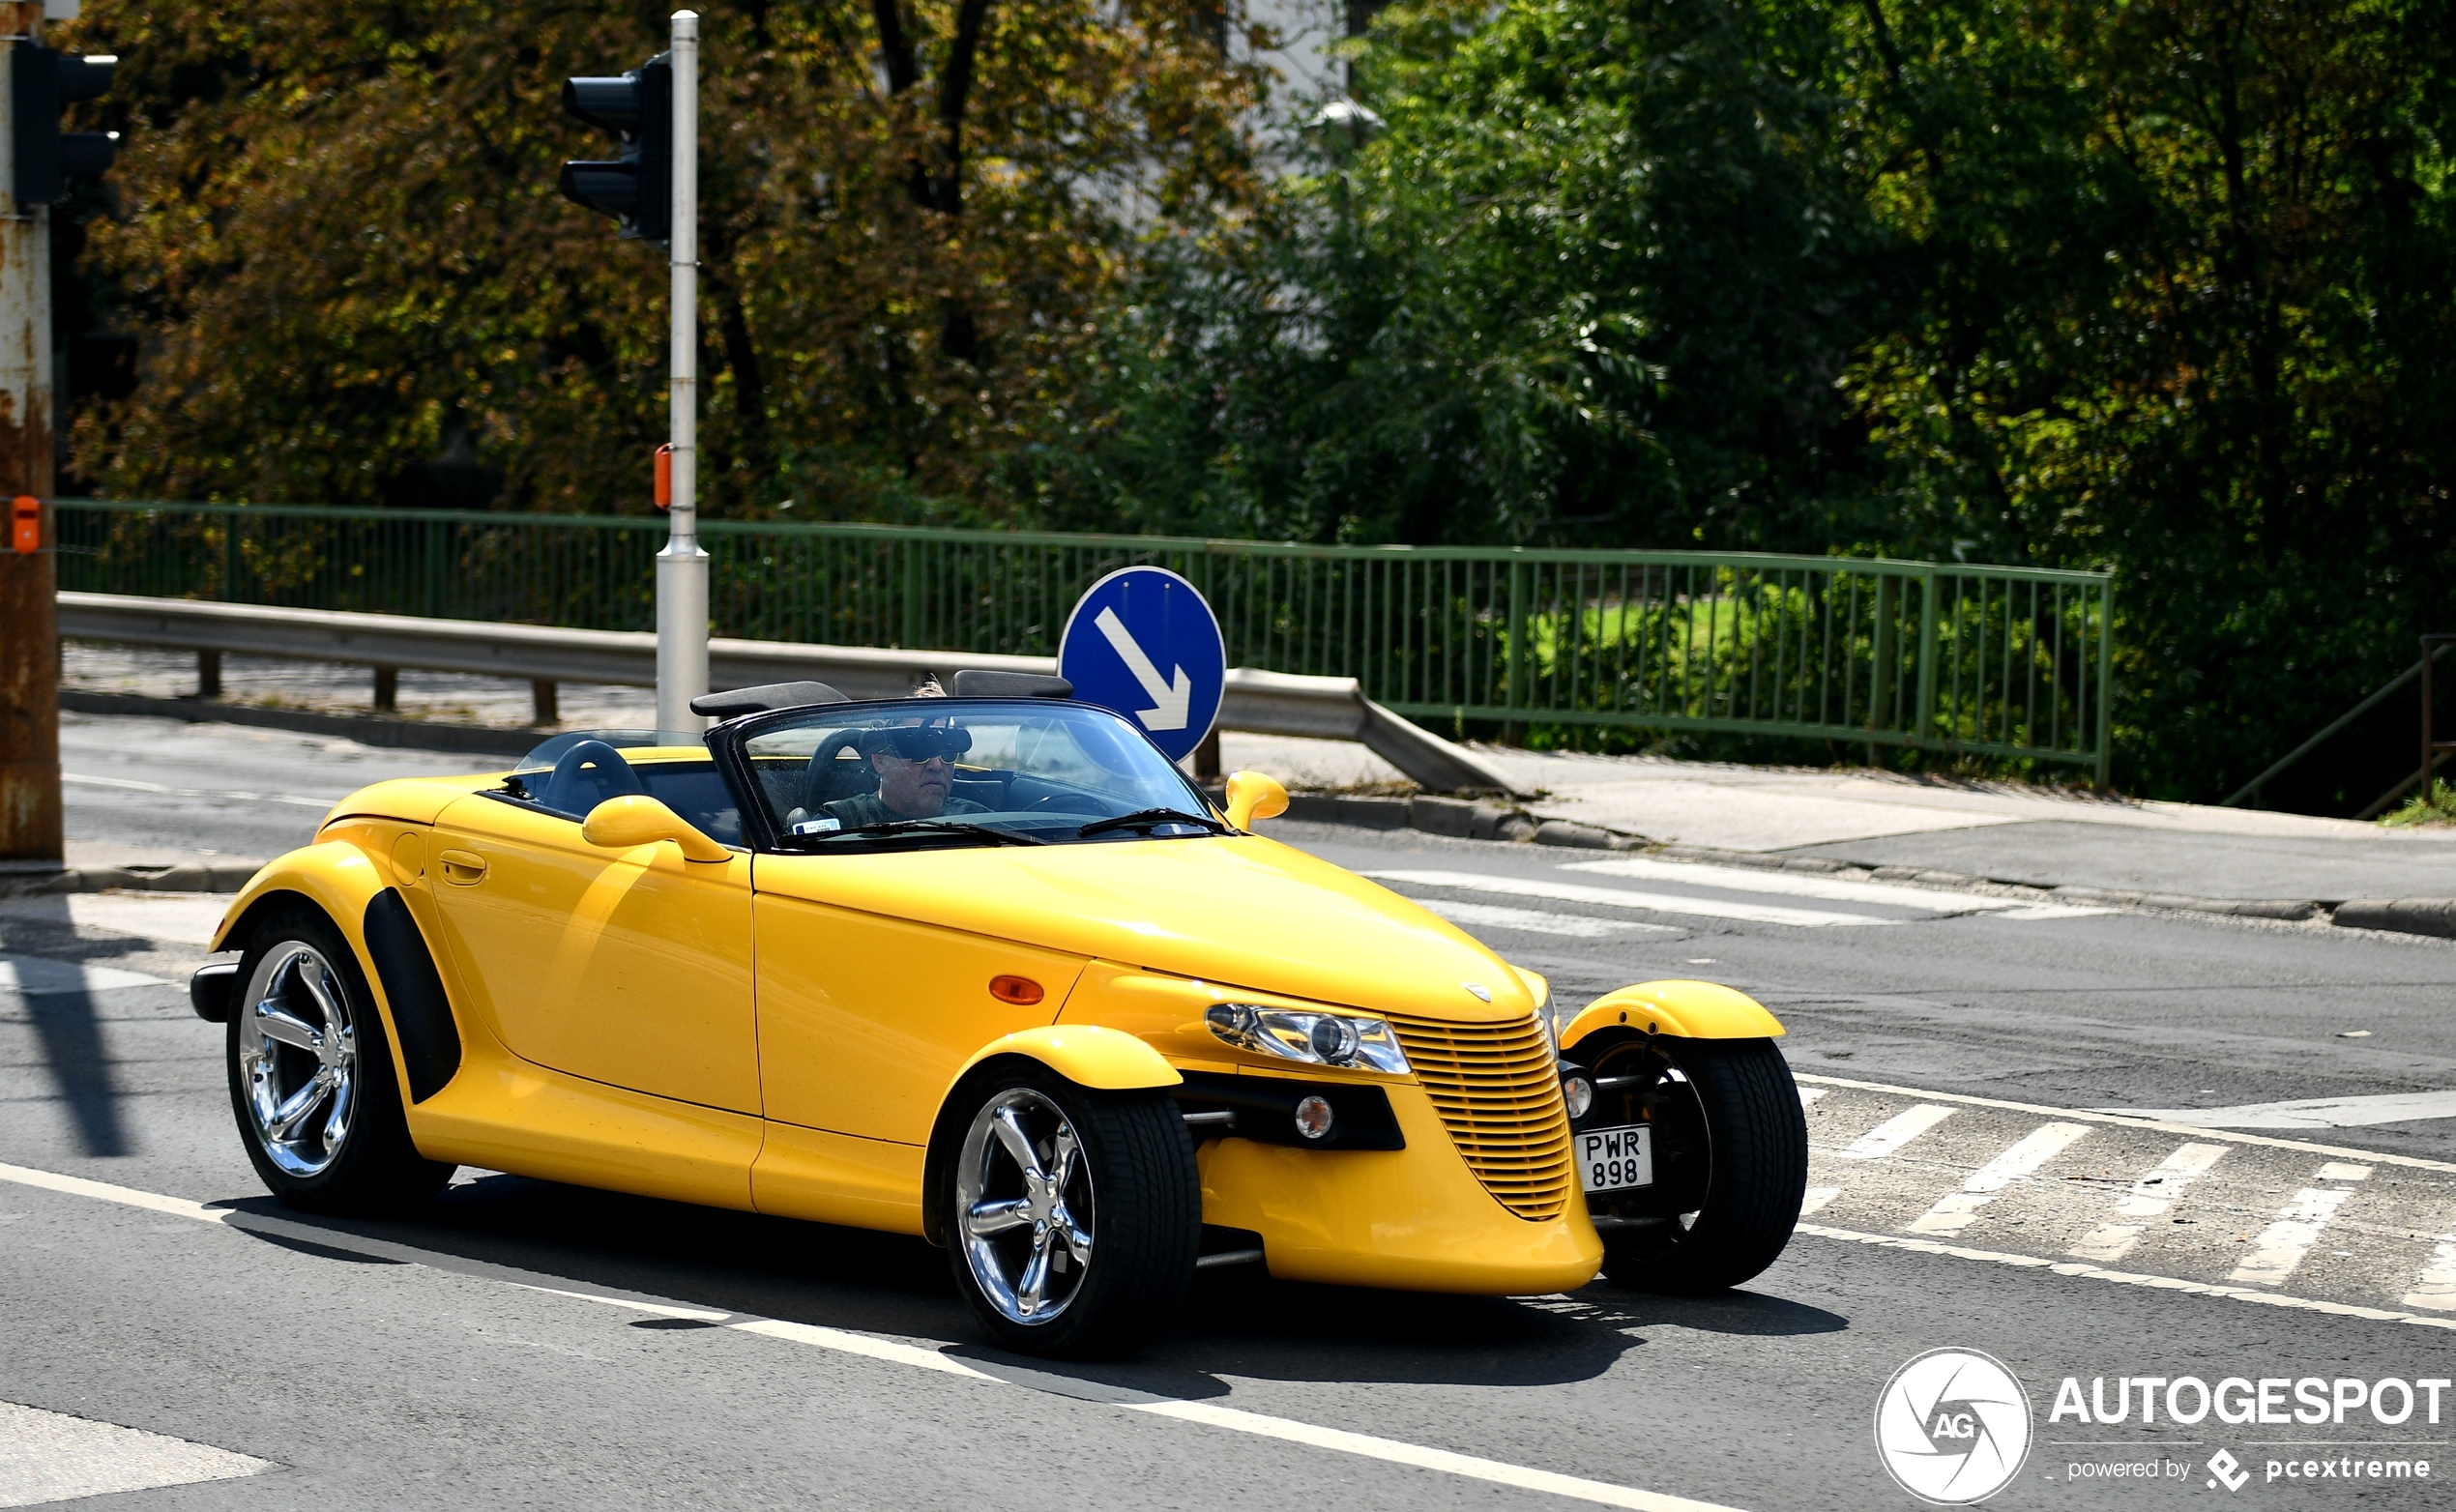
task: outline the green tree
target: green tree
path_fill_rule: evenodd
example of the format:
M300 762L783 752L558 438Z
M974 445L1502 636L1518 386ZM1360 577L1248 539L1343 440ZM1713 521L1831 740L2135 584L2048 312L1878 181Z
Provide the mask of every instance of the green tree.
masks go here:
M457 450L499 471L514 505L597 511L644 507L647 451L663 436L664 265L553 190L558 161L604 148L556 103L564 75L621 69L662 47L665 7L427 0L383 6L275 0L249 7L156 7L94 0L73 36L127 58L108 107L128 136L113 182L123 214L94 230L91 263L146 346L133 397L77 418L77 468L120 495L363 503L413 494L420 463ZM1226 66L1200 7L1077 0L816 0L719 10L705 22L703 95L704 487L719 511L757 511L794 497L839 513L912 510L943 498L995 517L990 462L1038 413L1045 387L1131 257L1121 225L1139 213L1202 215L1251 193L1243 121L1260 84L1252 71Z

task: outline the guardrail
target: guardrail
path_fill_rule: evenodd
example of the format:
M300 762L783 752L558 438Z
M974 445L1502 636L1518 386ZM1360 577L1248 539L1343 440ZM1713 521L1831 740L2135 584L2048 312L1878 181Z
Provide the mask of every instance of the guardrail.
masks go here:
M266 655L544 681L653 687L657 677L653 633L577 629L61 592L57 618L62 636L226 654ZM1355 679L1298 677L1237 667L1229 673L1218 725L1231 731L1360 741L1428 791L1515 790L1506 773L1475 752L1453 744L1366 699ZM857 697L901 697L925 674L947 681L961 667L1054 673L1055 658L872 649L717 638L711 642L711 682L717 689L813 678Z
M1350 677L1395 713L1461 730L1467 720L1771 735L2081 765L2105 782L2111 754L2112 582L2108 573L1764 554L1307 545L1235 540L702 520L716 631L736 638L1047 656L1079 592L1106 571L1139 562L1169 567L1193 580L1216 609L1233 661L1298 675ZM63 588L305 608L640 631L653 625L653 560L665 529L658 519L68 500L57 504Z

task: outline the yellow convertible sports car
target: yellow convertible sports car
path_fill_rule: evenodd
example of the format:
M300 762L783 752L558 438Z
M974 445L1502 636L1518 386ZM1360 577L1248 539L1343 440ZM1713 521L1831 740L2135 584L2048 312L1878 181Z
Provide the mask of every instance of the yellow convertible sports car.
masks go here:
M1302 1281L1464 1293L1547 1294L1594 1277L1665 1290L1724 1288L1763 1270L1791 1236L1806 1177L1805 1125L1770 1014L1734 990L1686 980L1624 987L1573 1013L1547 1003L1547 987L1412 901L1250 829L1287 801L1275 780L1239 772L1216 806L1125 717L1072 700L1058 680L965 672L950 696L856 703L816 683L746 689L693 705L719 721L702 737L602 733L557 736L506 775L383 781L337 804L316 838L255 876L225 916L192 994L198 1012L225 1025L232 1105L249 1156L278 1198L309 1210L395 1210L434 1196L458 1163L661 1198L924 1236L949 1250L954 1282L995 1340L1019 1351L1068 1355L1126 1348L1168 1321L1198 1266L1250 1263Z

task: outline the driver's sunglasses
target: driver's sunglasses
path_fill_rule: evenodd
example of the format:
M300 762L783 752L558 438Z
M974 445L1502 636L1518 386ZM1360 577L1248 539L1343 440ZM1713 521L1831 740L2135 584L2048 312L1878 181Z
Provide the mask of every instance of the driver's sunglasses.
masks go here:
M892 753L905 760L918 763L936 758L950 760L969 751L973 743L972 734L967 730L945 727L903 727L882 732Z

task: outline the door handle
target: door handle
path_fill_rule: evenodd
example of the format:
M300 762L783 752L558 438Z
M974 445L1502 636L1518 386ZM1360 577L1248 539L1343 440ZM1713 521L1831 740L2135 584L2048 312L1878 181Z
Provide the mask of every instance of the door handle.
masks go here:
M472 886L482 880L488 865L482 858L471 852L448 849L439 854L446 882L460 886Z

